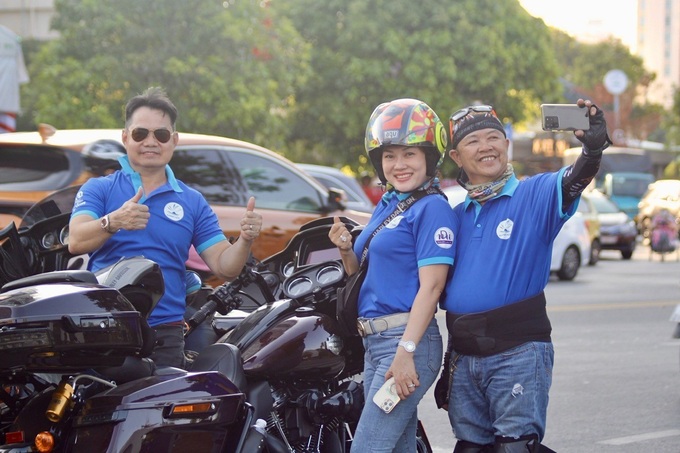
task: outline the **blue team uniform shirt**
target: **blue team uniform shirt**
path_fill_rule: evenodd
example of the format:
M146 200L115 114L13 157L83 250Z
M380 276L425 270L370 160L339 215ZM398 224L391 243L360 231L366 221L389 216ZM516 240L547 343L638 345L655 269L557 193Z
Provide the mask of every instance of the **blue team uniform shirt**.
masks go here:
M419 288L418 269L423 266L438 264L453 265L455 253L454 241L455 217L446 199L439 195L427 195L415 203L378 232L369 245L367 274L360 291L358 312L360 317L371 318L402 312L409 312ZM376 208L369 222L355 242L354 250L359 260L365 243L375 230L396 208L399 201L405 199L409 194L401 194L387 193Z
M184 263L188 258L189 248L193 244L199 253L226 238L219 226L216 216L202 195L175 178L169 166L165 170L168 182L154 191L148 197L144 195L139 202L149 207L150 217L146 229L131 231L122 230L110 237L102 247L90 254L88 270L95 271L113 264L123 257L143 256L159 264L164 278L165 292L148 320L151 326L183 320L186 292ZM134 196L141 185L141 176L131 168L127 156L119 158L122 169L104 177L90 179L83 185L76 198L72 216L87 215L97 219L117 209Z
M456 238L456 264L452 278L448 281L443 308L452 313L458 314L477 313L511 304L540 293L548 283L553 242L563 225L576 211L579 199L574 202L568 212L562 212L562 176L566 167L557 172L540 174L521 181L513 175L498 196L482 205L468 198L453 209L458 219L459 228Z

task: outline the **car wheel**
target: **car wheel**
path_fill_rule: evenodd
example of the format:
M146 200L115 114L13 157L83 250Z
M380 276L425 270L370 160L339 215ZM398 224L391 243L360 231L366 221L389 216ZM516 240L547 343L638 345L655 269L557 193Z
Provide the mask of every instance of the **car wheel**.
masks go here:
M601 249L601 247L600 243L598 239L596 239L592 242L591 249L590 257L588 265L595 265L599 260L600 253Z
M580 254L577 248L572 245L565 252L563 257L561 266L557 274L558 278L561 280L573 280L577 274L580 266L581 260Z

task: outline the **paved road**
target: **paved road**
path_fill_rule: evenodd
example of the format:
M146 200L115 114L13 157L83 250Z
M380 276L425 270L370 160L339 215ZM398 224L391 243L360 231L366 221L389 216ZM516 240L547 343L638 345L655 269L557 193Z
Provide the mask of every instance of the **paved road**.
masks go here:
M672 339L673 325L668 319L676 303L680 303L680 263L674 255L661 262L657 254L650 259L648 248L639 247L631 261L623 261L616 252L603 252L602 261L595 266L582 269L573 282L551 281L546 290L556 352L556 359L548 418L548 428L544 443L560 453L631 453L635 452L680 453L680 340ZM435 453L452 452L455 441L445 412L436 408L430 392L420 407L420 416L424 423ZM439 325L445 330L445 323L442 316Z

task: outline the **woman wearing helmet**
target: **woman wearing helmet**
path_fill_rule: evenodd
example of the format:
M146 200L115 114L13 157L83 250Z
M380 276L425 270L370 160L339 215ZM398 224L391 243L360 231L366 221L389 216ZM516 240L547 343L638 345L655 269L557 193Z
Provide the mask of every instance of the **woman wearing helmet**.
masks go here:
M455 230L455 219L445 197L440 193L436 172L443 159L447 141L445 129L436 114L427 104L415 99L398 99L378 106L371 116L366 129L365 148L377 174L387 190L375 209L371 219L352 245L351 235L337 217L328 236L340 250L344 266L349 276L357 271L366 245L371 241L364 258L368 268L358 298L358 329L365 347L364 372L364 390L366 401L352 444L352 451L416 451L417 405L435 380L441 365L443 349L442 340L434 314L454 259L453 234ZM387 412L372 401L386 380L395 378L391 390L399 396L399 403Z

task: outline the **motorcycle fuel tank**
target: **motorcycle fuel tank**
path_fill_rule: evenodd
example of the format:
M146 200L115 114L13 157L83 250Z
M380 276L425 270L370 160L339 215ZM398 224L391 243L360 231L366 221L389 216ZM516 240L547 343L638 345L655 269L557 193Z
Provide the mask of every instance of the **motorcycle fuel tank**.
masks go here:
M292 311L288 301L281 301L258 309L225 337L228 342L236 345L240 348L245 373L249 376L266 378L315 380L333 378L339 375L345 367L345 359L342 352L344 344L342 338L337 333L336 321L328 315L307 307L300 307Z

